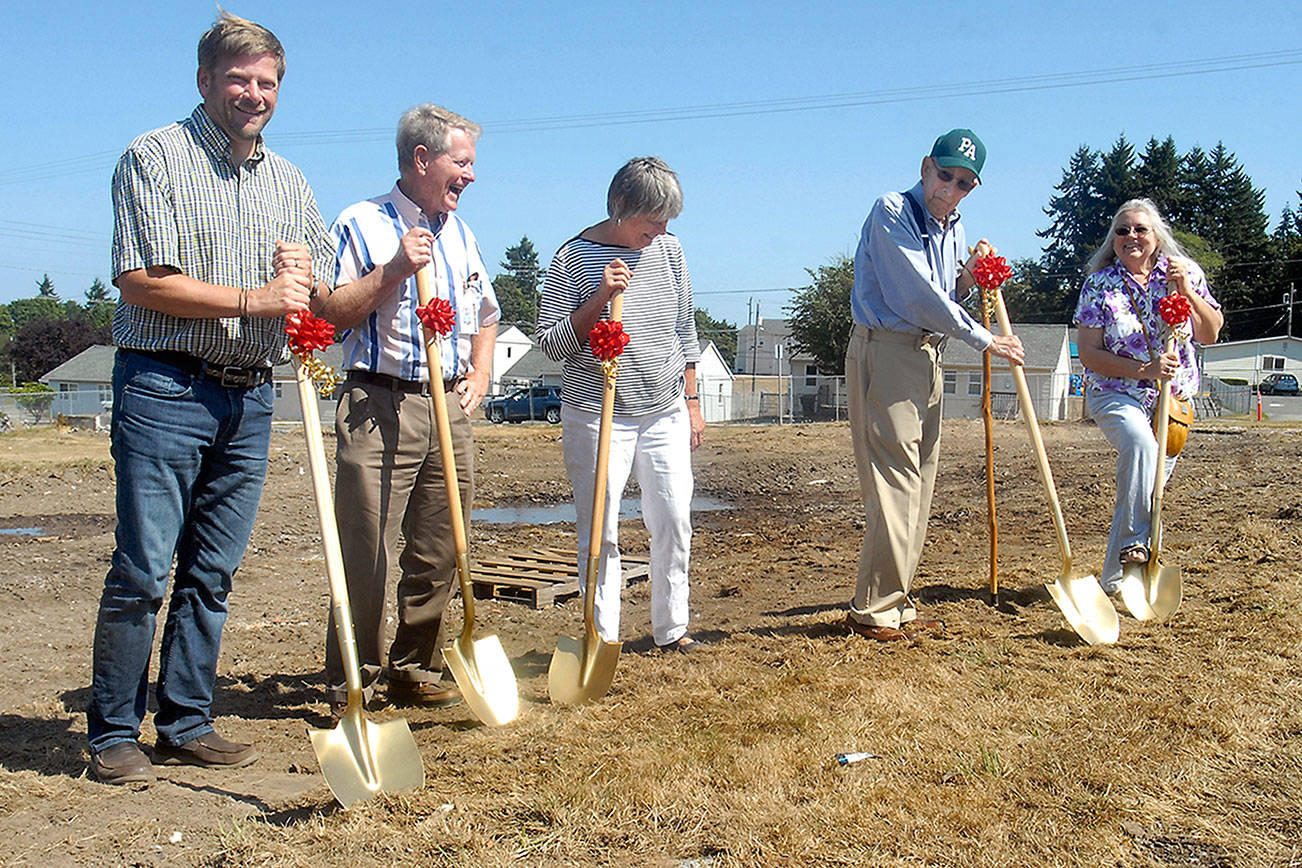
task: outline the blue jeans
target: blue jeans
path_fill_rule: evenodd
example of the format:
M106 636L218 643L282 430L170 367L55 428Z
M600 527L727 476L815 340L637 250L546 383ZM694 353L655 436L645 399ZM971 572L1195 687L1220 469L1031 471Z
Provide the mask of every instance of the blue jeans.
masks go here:
M1152 418L1138 400L1123 392L1089 389L1086 394L1087 409L1110 444L1117 450L1115 503L1107 550L1098 581L1108 593L1116 591L1122 578L1121 550L1135 544L1149 545L1151 521L1151 501L1155 483L1158 458L1158 444L1152 428ZM1177 459L1168 457L1166 461L1166 479L1169 480Z
M94 639L92 692L87 714L90 748L97 753L117 743L137 739L147 703L149 666L157 613L161 609L175 558L175 574L161 643L155 724L160 742L177 746L212 730L210 709L216 676L216 664L232 581L250 537L266 471L274 389L269 383L250 389L229 389L142 354L119 349L114 367L111 448L116 465L117 542L102 594Z

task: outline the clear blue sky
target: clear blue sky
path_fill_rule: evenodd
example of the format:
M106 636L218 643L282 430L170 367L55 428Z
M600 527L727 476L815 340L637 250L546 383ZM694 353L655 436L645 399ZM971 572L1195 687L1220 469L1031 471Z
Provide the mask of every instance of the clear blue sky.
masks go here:
M1302 115L1302 17L1293 4L992 2L976 4L734 2L525 3L257 2L229 0L229 10L271 27L287 47L288 71L266 141L305 171L328 223L349 203L387 191L396 177L393 131L400 112L418 102L435 101L484 124L475 182L460 203L494 273L505 249L527 234L545 266L559 243L604 216L604 193L614 171L630 156L656 153L680 173L686 210L671 226L687 251L699 307L742 325L749 300L760 303L765 317L781 316L787 288L808 283L806 271L853 249L863 219L878 194L911 186L934 137L955 125L972 127L989 147L984 183L962 206L970 234L988 236L1008 257L1039 256L1045 206L1071 154L1081 144L1107 149L1123 132L1140 150L1149 137L1173 135L1181 151L1225 142L1265 194L1271 229L1302 186L1298 120ZM0 97L0 302L31 295L47 271L63 299L82 299L93 278L109 279L110 177L117 155L135 135L185 116L197 105L195 45L217 11L211 2L91 3L46 0L12 5L6 14Z

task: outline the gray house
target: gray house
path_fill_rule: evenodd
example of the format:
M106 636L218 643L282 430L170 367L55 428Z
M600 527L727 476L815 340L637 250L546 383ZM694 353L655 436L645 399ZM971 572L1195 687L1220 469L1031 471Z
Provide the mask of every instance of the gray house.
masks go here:
M1071 355L1068 338L1068 326L1064 324L1013 324L1013 332L1023 341L1026 357L1024 370L1038 419L1056 421L1067 418L1071 376ZM950 340L945 347L942 361L945 417L980 418L983 371L982 355L960 341ZM1015 418L1018 414L1018 402L1013 377L1005 360L992 357L992 413L998 418Z

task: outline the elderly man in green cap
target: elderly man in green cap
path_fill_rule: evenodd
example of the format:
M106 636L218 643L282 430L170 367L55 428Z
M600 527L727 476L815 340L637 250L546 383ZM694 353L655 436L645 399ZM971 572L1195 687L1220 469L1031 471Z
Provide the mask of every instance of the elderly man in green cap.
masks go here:
M966 235L956 206L979 185L986 154L984 143L969 129L955 129L938 138L921 165L921 181L905 193L888 193L877 200L864 224L856 252L851 303L854 324L845 359L852 440L865 508L865 529L856 590L846 622L853 631L875 641L896 641L944 633L941 621L920 619L909 594L922 552L939 457L942 387L940 353L949 337L1020 364L1024 359L1021 341L1016 336L994 336L959 305L974 286L971 266L991 249L983 238L965 261Z

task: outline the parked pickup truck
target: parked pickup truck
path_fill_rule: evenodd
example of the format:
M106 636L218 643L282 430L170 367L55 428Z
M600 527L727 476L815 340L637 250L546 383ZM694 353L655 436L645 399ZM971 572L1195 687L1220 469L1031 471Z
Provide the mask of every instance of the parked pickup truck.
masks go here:
M561 397L559 386L535 386L515 390L507 395L487 400L484 404L485 416L493 423L511 422L518 423L528 420L545 420L550 423L556 424L560 422Z

